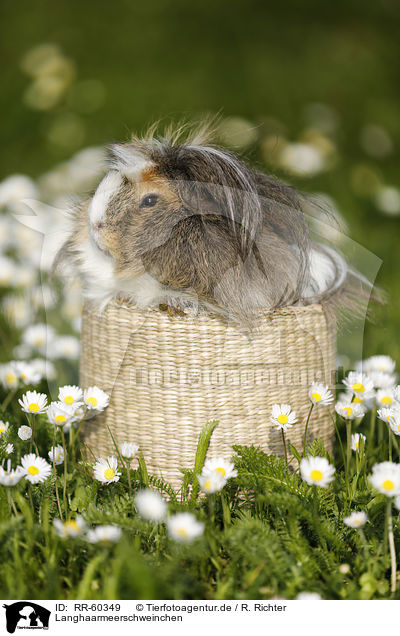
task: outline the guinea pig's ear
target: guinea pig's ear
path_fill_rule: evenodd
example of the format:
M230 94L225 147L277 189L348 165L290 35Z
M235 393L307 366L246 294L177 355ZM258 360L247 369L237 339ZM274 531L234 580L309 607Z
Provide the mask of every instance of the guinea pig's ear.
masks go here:
M146 154L145 150L136 147L132 144L126 143L128 144L115 144L110 147L110 160L111 168L119 171L124 176L131 181L139 181L143 170L144 170L155 165Z

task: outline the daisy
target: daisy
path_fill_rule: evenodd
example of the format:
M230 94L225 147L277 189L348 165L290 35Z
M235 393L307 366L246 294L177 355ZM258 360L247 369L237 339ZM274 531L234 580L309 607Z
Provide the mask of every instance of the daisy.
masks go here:
M59 402L51 402L46 411L47 417L49 422L56 426L63 428L75 418L75 407L72 405L68 405L63 402Z
M11 460L8 460L7 465L7 470L0 466L0 484L4 486L14 486L24 477L24 473L20 465L15 469L11 469Z
M14 451L14 445L12 443L8 443L5 449L6 454L9 455L13 453Z
M359 528L363 527L368 520L367 514L363 511L353 511L350 515L343 520L346 525L352 528Z
M140 447L132 443L125 442L121 444L120 451L121 455L124 459L131 460L134 458L137 453Z
M53 521L54 528L58 536L62 538L73 538L77 537L81 535L85 532L86 528L86 524L81 515L77 515L75 520L69 520L64 522L54 517Z
M26 425L22 425L18 430L17 434L21 440L25 441L29 440L32 436L32 428Z
M382 355L376 355L364 360L361 364L367 374L371 373L369 372L379 371L391 374L394 372L396 364L394 360L390 356Z
M0 436L5 435L7 432L9 428L9 422L5 422L1 420L0 421Z
M376 399L378 406L385 407L390 407L395 401L395 392L393 388L388 387L383 389L379 389L376 393Z
M58 400L68 406L74 405L76 407L80 407L83 403L83 392L81 388L75 385L66 385L59 388Z
M165 518L167 510L167 505L165 501L159 493L148 489L138 491L134 501L138 514L145 519L155 522L159 522Z
M35 391L28 391L22 395L22 399L18 400L21 407L23 411L27 413L36 415L41 414L45 412L47 407L47 397L45 394L39 393Z
M54 447L52 446L48 454L51 464L52 464L54 459L54 461L55 465L59 465L63 463L64 461L64 450L62 446L58 445Z
M185 512L181 513L178 513L168 518L166 522L169 536L174 539L181 542L190 542L202 535L204 530L204 524L198 521L194 515L190 513Z
M355 395L352 391L348 391L341 392L338 396L337 401L341 403L359 404L366 408L368 403L372 404L373 398L373 394L366 399L364 396Z
M214 472L209 474L205 473L205 474L198 475L198 480L201 490L207 494L211 494L220 491L225 486L227 482L226 478L221 475Z
M400 402L400 385L397 385L394 390L394 394L396 401Z
M335 404L335 409L338 414L345 419L349 420L353 420L357 418L363 417L365 413L365 409L363 408L361 404L352 402L350 403L339 401Z
M237 470L234 469L234 464L230 462L225 459L219 457L217 458L212 458L205 461L201 474L209 476L213 474L216 474L227 480L233 477L237 477Z
M326 458L322 457L312 457L303 458L300 463L300 467L301 475L304 481L311 485L315 485L326 488L333 479L335 468L330 464Z
M400 494L400 465L389 461L376 464L372 467L372 473L369 478L372 485L375 489L389 497L395 496Z
M296 416L296 412L291 410L291 406L287 404L275 404L272 408L272 415L270 418L271 422L276 425L276 429L285 431L297 422Z
M51 358L62 358L67 359L74 360L78 358L80 353L80 343L78 339L74 336L58 336L52 341L51 345L51 349L49 352Z
M32 453L25 455L21 458L21 462L25 477L33 484L44 481L50 476L51 472L51 467L46 460Z
M400 410L396 409L393 414L390 418L389 421L389 425L391 429L395 435L400 435Z
M324 385L320 383L314 382L311 386L308 394L311 401L314 405L328 405L332 403L334 398L332 393L327 385Z
M371 371L369 376L373 383L376 389L388 388L392 388L396 383L397 378L396 374L392 374L377 370L378 371Z
M6 364L0 365L0 381L5 389L13 389L19 387L19 377L16 371L14 361Z
M92 386L84 390L84 401L86 405L89 410L103 411L107 407L109 403L109 395L96 386Z
M118 467L117 459L113 456L109 456L107 459L99 458L93 467L95 479L103 483L110 483L119 481L121 473L117 471Z
M49 360L45 360L41 358L35 358L30 361L31 366L44 378L46 378L49 380L54 380L56 377L56 370L54 364Z
M345 377L342 381L346 388L358 397L365 397L369 395L373 395L374 384L370 378L364 373L356 372L351 371L346 378Z
M365 445L366 438L363 434L359 433L356 433L352 435L351 440L351 447L353 451L358 451L360 446L361 441L363 441Z
M122 531L120 527L113 525L106 525L102 526L98 526L93 530L89 530L86 535L87 541L91 543L106 542L117 542L120 538L122 534Z
M22 342L27 345L31 347L40 351L44 356L46 353L46 345L51 343L55 336L55 332L52 327L43 323L38 323L38 324L27 327L24 332L22 336Z
M19 377L25 385L37 384L42 380L42 376L34 366L30 363L21 361L16 361L14 365L15 370Z

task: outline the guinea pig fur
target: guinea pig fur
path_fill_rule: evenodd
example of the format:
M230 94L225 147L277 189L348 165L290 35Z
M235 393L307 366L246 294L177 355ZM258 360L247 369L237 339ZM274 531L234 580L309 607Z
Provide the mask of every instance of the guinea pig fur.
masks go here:
M103 309L111 299L122 296L142 308L165 305L171 313L202 307L244 324L251 322L258 312L284 306L323 303L334 309L355 310L362 297L370 291L365 281L349 267L336 250L311 240L306 216L304 195L273 177L253 169L234 155L210 143L207 130L179 130L157 138L152 131L143 138L132 138L131 142L112 146L110 152L109 170L90 200L76 207L72 213L70 234L60 252L56 263L70 266L79 273L85 296Z

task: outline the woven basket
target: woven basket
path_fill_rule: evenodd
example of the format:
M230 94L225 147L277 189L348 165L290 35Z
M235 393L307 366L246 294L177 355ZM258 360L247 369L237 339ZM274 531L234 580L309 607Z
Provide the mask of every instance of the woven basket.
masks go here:
M208 455L230 458L233 444L260 446L264 451L282 455L281 435L270 422L271 408L274 403L289 403L296 411L299 422L285 433L288 440L301 449L306 416L309 408L308 390L313 380L333 384L336 350L336 331L319 304L306 307L289 307L260 315L254 330L250 336L217 317L206 315L172 317L158 310L144 311L129 306L111 303L101 315L87 303L84 308L82 326L81 387L96 385L111 394L110 406L104 412L86 423L84 433L86 443L96 457L116 453L107 430L109 426L118 444L128 441L138 444L143 452L150 471L179 487L182 477L179 468L192 468L199 434L206 421L214 419L220 423L213 434ZM309 428L309 440L320 436L328 449L332 446L332 421L327 407L322 407L312 416Z

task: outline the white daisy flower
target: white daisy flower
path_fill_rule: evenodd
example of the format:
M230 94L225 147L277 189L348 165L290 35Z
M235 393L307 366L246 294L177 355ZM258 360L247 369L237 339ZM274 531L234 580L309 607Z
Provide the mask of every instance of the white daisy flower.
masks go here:
M68 520L64 522L56 518L53 519L54 528L58 536L62 538L74 538L79 536L83 534L86 530L86 524L81 515L77 515L75 520Z
M55 446L52 446L48 454L50 461L51 464L53 464L53 458L54 460L55 465L59 465L63 463L64 461L64 451L63 446L59 445Z
M75 385L66 385L59 388L58 397L59 401L69 406L73 405L77 408L83 404L83 390L79 387Z
M395 402L396 398L395 397L395 393L394 388L388 387L383 389L379 389L376 393L376 401L379 406L384 407L388 407L392 406Z
M366 438L363 434L359 433L354 433L356 434L352 434L351 441L351 447L353 451L358 451L360 446L360 442L363 440L365 445Z
M57 336L52 342L48 353L50 358L58 359L60 358L74 360L78 358L80 353L80 341L74 336Z
M297 421L296 415L296 411L291 411L291 406L287 404L275 404L272 408L272 415L270 418L271 422L276 425L276 429L285 431L293 426Z
M22 410L27 413L37 415L41 414L45 412L47 407L47 397L45 394L39 393L35 391L28 391L22 395L22 399L17 400L21 406Z
M215 473L205 473L198 476L198 480L201 490L208 494L210 494L221 491L227 482L227 479L221 475L214 472Z
M14 451L14 445L11 443L10 443L6 445L5 451L7 454L8 455L12 454Z
M21 458L21 462L25 477L29 481L33 484L45 481L51 474L51 467L46 460L32 453L25 455Z
M124 459L131 460L134 458L137 453L140 447L132 443L125 442L121 444L120 451L121 455Z
M394 434L398 436L400 435L400 411L399 409L395 409L393 414L390 418L389 421L389 425Z
M358 372L351 371L346 378L343 379L343 383L350 392L359 397L365 397L369 395L373 395L374 384L370 378L366 374Z
M26 328L22 336L22 342L27 345L33 348L38 350L42 355L46 355L46 347L51 344L55 336L55 332L52 327L43 323L37 323L39 324L32 325Z
M50 380L54 380L56 377L56 370L54 364L49 360L45 360L41 358L35 358L30 361L31 366L44 378Z
M204 524L198 521L194 515L187 512L178 513L168 518L166 522L169 536L177 541L189 543L203 534L204 528Z
M346 525L352 528L359 528L363 527L368 520L367 514L363 511L353 511L350 515L343 520Z
M332 392L330 391L328 386L317 382L313 382L309 390L309 397L311 401L314 405L328 405L332 403L334 398Z
M394 394L396 401L400 403L400 385L397 385L394 389Z
M375 355L359 363L359 366L363 369L365 373L369 374L371 372L379 371L391 374L395 371L396 362L389 356L383 355Z
M7 470L0 466L0 484L4 486L13 486L17 484L24 476L23 468L19 466L15 469L11 469L11 460L8 460L7 465Z
M95 479L103 483L110 483L119 481L119 478L121 474L118 470L118 465L117 460L114 456L110 456L106 458L108 459L99 458L93 467Z
M138 514L145 519L155 522L160 522L165 518L167 511L167 505L164 499L158 492L147 489L145 490L139 490L136 494L134 501Z
M363 396L356 395L351 392L353 391L346 391L342 392L338 395L337 402L341 403L360 404L363 409L367 410L372 404L374 397L373 393L366 398Z
M33 314L31 305L27 297L19 295L18 296L9 294L3 298L2 305L8 320L11 324L18 328L23 328L30 324L33 319Z
M322 457L314 457L310 456L301 460L300 464L300 468L302 479L311 485L315 485L326 488L334 478L335 468L330 464L326 458Z
M17 267L14 261L9 258L4 256L0 256L0 286L7 287L15 287L15 278Z
M21 425L23 426L19 427L18 432L17 431L18 436L21 440L25 441L29 440L32 436L32 428L26 425Z
M7 432L9 428L9 422L5 422L1 420L0 421L0 436L5 435Z
M345 419L349 420L353 420L361 417L365 414L365 410L360 403L355 403L353 402L349 403L338 401L335 405L335 409L338 414Z
M49 422L56 426L63 428L68 424L72 422L75 418L75 407L72 405L68 405L63 402L58 401L54 402L51 402L46 411L47 417Z
M312 592L300 592L296 598L296 600L311 601L322 600L322 598L318 593Z
M113 525L106 525L102 526L98 526L93 530L88 530L86 537L87 541L91 543L106 542L117 542L120 538L122 534L122 531L120 527Z
M103 411L108 405L110 396L102 390L96 386L92 386L84 390L84 402L89 410Z
M19 376L14 365L14 361L9 363L0 365L0 381L5 389L13 389L18 387L20 382Z
M378 371L371 371L369 374L370 379L372 380L373 384L376 389L393 388L396 383L397 378L396 374L392 374L377 370Z
M234 467L234 464L223 458L218 457L216 458L211 458L205 461L202 471L203 475L209 476L213 474L216 474L227 480L233 477L237 477L237 471Z
M376 464L372 467L372 473L369 477L370 482L375 489L389 497L395 496L400 494L400 465L389 461Z
M38 384L42 380L42 376L34 366L30 362L18 361L14 362L14 366L15 370L19 377L25 385Z

